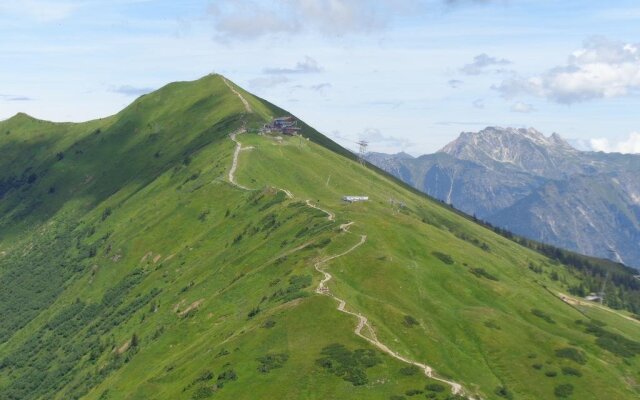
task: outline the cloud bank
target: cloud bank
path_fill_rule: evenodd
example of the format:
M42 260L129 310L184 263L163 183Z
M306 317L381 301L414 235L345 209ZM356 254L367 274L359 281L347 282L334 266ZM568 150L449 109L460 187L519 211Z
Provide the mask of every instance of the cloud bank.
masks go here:
M216 0L209 8L209 13L213 19L217 39L224 41L254 39L272 34L319 33L325 36L343 36L349 34L366 34L382 31L389 27L396 18L425 15L443 5L448 7L459 6L466 4L479 4L493 2L489 0L327 0L272 0L268 1L248 0Z
M526 103L521 102L517 102L512 105L510 109L512 112L521 113L530 113L536 111L535 107L533 105Z
M622 153L627 154L640 153L640 132L633 132L626 138L618 141L601 138L591 139L589 143L591 149L595 151L612 152Z
M523 95L529 95L546 98L555 102L568 104L604 98L611 98L637 94L640 90L640 44L626 43L610 40L600 37L595 37L585 41L582 48L573 52L568 58L566 65L555 67L539 75L528 77L516 77L505 80L499 85L493 87L505 97L511 98Z

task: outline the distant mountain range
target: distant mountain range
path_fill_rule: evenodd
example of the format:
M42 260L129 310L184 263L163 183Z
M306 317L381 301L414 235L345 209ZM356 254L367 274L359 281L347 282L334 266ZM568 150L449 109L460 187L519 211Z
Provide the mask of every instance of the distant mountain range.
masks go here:
M517 234L589 255L607 258L640 268L640 155L579 151L555 133L548 137L534 129L522 129L489 127L479 132L464 132L455 140L436 153L415 158L405 153L393 154L371 153L367 156L369 161L420 190L461 210Z

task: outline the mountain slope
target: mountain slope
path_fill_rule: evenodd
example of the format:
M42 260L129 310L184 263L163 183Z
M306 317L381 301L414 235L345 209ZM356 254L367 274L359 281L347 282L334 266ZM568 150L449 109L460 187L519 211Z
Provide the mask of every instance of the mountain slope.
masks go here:
M639 324L626 314L561 300L560 293L581 282L581 275L488 230L342 155L347 152L307 126L302 130L306 140L255 135L266 119L284 112L215 75L193 82L173 84L139 99L116 116L83 124L57 124L11 119L0 126L12 132L0 139L0 151L24 153L0 179L11 182L0 201L0 272L3 342L0 346L0 398L118 399L181 398L388 398L410 394L444 399L457 389L474 398L553 398L554 392L573 391L574 398L637 398ZM405 361L433 367L440 381L429 378ZM369 202L346 204L340 200L344 194L369 195Z
M640 171L640 156L584 152L574 149L557 134L546 137L534 129L519 129L490 127L476 133L466 131L436 154L410 158L402 154L397 156L373 154L368 157L370 161L415 187L464 211L496 225L530 238L586 254L616 260L636 267L640 266L640 188L636 177Z

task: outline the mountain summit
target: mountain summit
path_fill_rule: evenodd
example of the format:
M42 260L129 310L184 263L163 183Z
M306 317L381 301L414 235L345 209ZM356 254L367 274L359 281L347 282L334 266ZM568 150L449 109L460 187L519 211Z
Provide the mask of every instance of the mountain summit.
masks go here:
M580 151L572 147L556 133L546 136L533 128L525 129L488 127L478 132L464 132L455 140L433 155L426 155L412 159L371 153L370 161L415 187L464 211L526 237L591 255L608 258L640 268L640 179L640 156L586 152Z
M521 170L533 173L537 175L559 177L566 173L576 172L574 166L566 161L574 160L578 151L572 147L556 133L548 137L535 129L488 127L478 132L464 132L455 140L439 151L448 154L458 159L471 161L489 168L494 167L496 162L515 167ZM563 168L570 168L569 172Z

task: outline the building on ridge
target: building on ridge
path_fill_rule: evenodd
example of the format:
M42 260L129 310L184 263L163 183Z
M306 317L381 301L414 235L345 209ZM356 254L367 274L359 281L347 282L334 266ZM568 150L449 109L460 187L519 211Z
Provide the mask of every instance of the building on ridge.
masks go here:
M272 119L270 123L264 125L262 129L261 128L261 133L278 133L287 135L291 136L295 135L299 133L301 129L298 125L298 121L295 117L291 116L285 116Z

